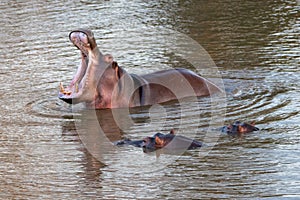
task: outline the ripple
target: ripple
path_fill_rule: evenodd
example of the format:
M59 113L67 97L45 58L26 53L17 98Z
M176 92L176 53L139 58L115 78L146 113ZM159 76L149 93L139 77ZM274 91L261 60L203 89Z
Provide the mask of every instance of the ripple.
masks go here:
M227 118L228 121L241 120L253 120L259 123L273 122L278 121L289 118L298 114L298 112L285 111L286 107L290 106L291 102L290 98L286 98L286 95L289 89L285 87L278 87L275 85L266 87L263 82L259 83L256 83L256 85L248 85L243 83L247 89L244 93L242 90L238 96L229 93L228 97ZM231 85L231 87L236 87L235 85Z
M51 98L45 99L35 100L31 102L26 105L25 109L28 114L46 118L51 118L62 119L60 118L69 119L73 119L74 114L77 115L75 114L77 113L72 113L72 106L67 105L63 102L57 99L57 97L53 97Z
M285 196L294 197L299 196L299 115L299 20L297 7L295 1L269 1L258 4L245 1L229 1L224 5L211 1L204 4L200 1L192 0L186 3L181 2L141 2L81 0L66 4L56 1L22 1L0 1L1 13L4 20L0 21L2 44L0 77L1 81L0 97L3 102L1 106L0 147L0 167L1 197L8 199L15 198L51 198L54 193L60 198L143 198L160 199L168 196L172 198L223 198L232 199L242 196L248 198L259 198ZM200 159L197 151L191 151L163 169L158 172L136 175L136 171L143 171L139 167L151 159L163 164L169 156L163 155L159 158L145 154L139 149L121 149L122 152L107 156L111 164L103 169L77 139L78 123L74 116L79 115L90 125L93 119L74 107L65 103L57 98L58 82L70 80L79 61L79 53L68 40L68 32L79 26L88 27L95 31L95 36L103 51L112 54L129 72L140 73L163 69L174 65L184 67L185 63L170 53L170 49L161 44L164 32L159 32L159 27L166 27L187 33L206 47L214 59L221 64L227 86L231 87L227 93L227 108L222 105L213 108L207 99L200 100L201 106L191 103L186 106L175 104L155 107L131 114L134 123L129 129L129 137L138 139L158 131L166 132L173 128L182 127L183 133L189 135L206 130L214 111L227 109L227 120L257 121L262 131L239 138L231 138L225 135L206 158ZM97 117L111 133L118 133L113 117L102 110ZM88 134L95 130L89 125ZM146 25L154 28L145 30Z

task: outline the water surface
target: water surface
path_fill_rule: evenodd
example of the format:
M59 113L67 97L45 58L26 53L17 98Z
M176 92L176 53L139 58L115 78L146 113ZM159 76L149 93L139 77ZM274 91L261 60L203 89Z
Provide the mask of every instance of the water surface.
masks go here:
M0 6L1 13L0 94L1 101L0 140L0 199L26 198L59 199L118 199L147 198L151 199L176 198L200 199L217 198L278 198L289 197L300 198L299 132L300 56L299 35L300 29L299 6L295 1L263 1L259 2L241 1L199 1L195 0L183 1L112 1L70 1L65 3L52 1L1 1ZM170 33L159 30L171 29L187 35L202 45L217 65L225 87L226 95L226 105L213 106L209 98L203 98L196 102L179 103L175 102L131 110L130 113L109 110L91 111L79 106L74 108L57 99L58 86L61 81L70 81L79 63L79 53L68 40L68 32L79 27L87 27L93 30L101 50L114 55L115 60L129 72L138 74L175 67L184 67L195 70L185 59L173 53L169 48L172 41L162 41L161 37ZM201 150L189 151L180 156L161 154L144 154L139 148L125 147L101 153L101 163L93 153L99 153L97 144L94 149L86 147L83 141L90 140L100 145L102 140L96 140L99 131L104 130L110 140L117 140L125 137L136 139L151 135L158 131L167 132L173 127L181 134L203 140L210 134L217 134L217 143L208 143L209 151ZM211 122L212 113L226 110L226 116L219 119L228 123L238 120L255 121L261 131L240 137L219 136L215 130L219 126ZM205 76L207 71L202 67Z

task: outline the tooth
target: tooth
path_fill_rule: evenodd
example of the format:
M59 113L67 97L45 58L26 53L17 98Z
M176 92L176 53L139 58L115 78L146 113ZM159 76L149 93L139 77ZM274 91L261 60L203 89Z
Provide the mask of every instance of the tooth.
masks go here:
M60 83L60 92L64 94L65 95L69 95L73 92L67 91L66 92L62 83Z
M63 85L61 81L60 86L60 91L61 93L65 93L65 90Z
M76 81L75 88L75 92L78 93L79 92L78 83Z

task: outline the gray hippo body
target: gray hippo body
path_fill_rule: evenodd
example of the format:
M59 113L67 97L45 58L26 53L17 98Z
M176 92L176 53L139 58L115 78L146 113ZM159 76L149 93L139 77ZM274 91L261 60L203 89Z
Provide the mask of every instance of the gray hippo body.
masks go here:
M103 55L98 48L93 34L90 30L80 29L71 32L69 36L71 41L81 52L81 64L70 84L65 88L61 83L58 97L64 101L71 104L75 104L83 102L89 107L98 109L107 108L134 107L138 106L151 105L192 96L207 96L223 91L211 82L191 71L186 69L174 69L164 70L140 76L128 73L114 61L112 55Z

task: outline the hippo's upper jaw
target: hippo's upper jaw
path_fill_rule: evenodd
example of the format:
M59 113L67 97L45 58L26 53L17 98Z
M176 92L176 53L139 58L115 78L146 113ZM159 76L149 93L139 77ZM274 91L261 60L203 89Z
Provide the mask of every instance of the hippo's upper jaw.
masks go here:
M65 88L61 82L60 84L60 88L58 96L60 99L70 104L74 104L79 103L79 100L83 93L82 91L86 83L85 81L86 73L88 66L89 59L88 57L90 46L91 46L90 41L93 42L95 40L88 38L93 36L87 34L92 34L87 31L83 30L78 30L76 31L72 31L69 36L70 41L81 51L81 65L79 66L77 71L71 82L68 87Z
M96 65L91 65L91 62L96 63L102 59L102 55L98 49L92 32L88 30L82 29L77 30L73 31L69 34L69 38L73 45L77 47L81 52L81 64L78 68L77 71L70 84L65 88L61 82L60 84L60 88L58 96L60 99L70 104L74 104L82 102L90 102L94 101L95 97L95 82L93 74L96 69L95 68Z

